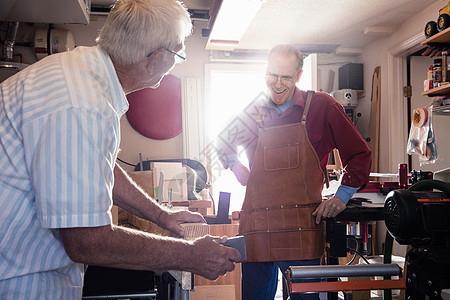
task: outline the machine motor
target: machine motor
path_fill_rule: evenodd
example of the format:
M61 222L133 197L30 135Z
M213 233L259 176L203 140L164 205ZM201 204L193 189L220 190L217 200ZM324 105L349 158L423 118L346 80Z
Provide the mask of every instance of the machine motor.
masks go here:
M437 240L444 242L446 246L450 247L449 241L450 235L450 185L441 181L433 180L423 180L413 185L407 190L396 190L392 191L387 195L384 206L385 223L388 230L392 236L396 239L399 244L405 244L420 247L424 247ZM439 192L433 191L434 187L444 192Z
M405 258L408 263L406 271L406 290L405 299L426 299L425 294L431 299L441 300L441 290L450 288L450 234L450 184L436 180L423 180L414 184L406 190L394 190L387 195L384 207L384 213L386 226L391 236L401 244L411 245L411 249L407 253ZM443 192L435 192L434 189L439 190Z

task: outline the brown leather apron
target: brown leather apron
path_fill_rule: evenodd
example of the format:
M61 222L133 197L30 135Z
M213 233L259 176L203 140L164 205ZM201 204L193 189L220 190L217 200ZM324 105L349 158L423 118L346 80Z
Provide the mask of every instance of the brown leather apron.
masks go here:
M259 128L258 143L250 175L248 180L245 198L240 216L239 233L245 236L247 257L247 262L317 259L324 253L324 239L322 225L316 225L312 213L321 202L321 194L324 178L317 155L308 138L306 128L306 118L313 93L311 90L308 95L301 123L297 123L265 128Z

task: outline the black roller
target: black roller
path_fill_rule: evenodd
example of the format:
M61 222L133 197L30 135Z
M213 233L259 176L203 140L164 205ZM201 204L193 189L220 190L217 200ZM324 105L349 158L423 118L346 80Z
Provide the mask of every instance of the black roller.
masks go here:
M343 266L339 265L321 266L294 266L289 268L290 272L291 279L310 278L324 278L347 277L370 276L395 276L401 274L402 270L397 264L371 264L367 265L347 265Z

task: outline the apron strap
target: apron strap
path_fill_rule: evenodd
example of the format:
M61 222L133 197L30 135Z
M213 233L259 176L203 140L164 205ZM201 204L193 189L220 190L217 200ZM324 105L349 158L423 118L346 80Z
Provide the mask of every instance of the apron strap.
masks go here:
M307 116L309 109L311 101L312 98L315 92L312 90L308 90L307 93L307 99L305 104L305 108L304 108L302 117L301 122L302 124L306 124Z
M265 112L262 106L259 106L258 109L258 114L256 118L256 120L255 120L258 125L259 128L262 128L264 123L265 113Z
M312 90L308 90L307 93L307 98L301 121L302 124L306 124L307 116L310 106L312 98L315 92ZM327 169L323 170L326 188L329 188L329 177Z

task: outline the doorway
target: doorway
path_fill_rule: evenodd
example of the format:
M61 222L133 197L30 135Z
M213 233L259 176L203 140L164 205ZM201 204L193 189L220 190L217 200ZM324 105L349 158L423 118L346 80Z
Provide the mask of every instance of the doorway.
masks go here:
M410 170L420 171L418 170L435 172L443 169L450 168L450 151L446 150L450 148L450 137L448 134L448 130L450 127L450 114L433 112L432 117L432 124L434 131L438 155L436 162L432 164L420 164L418 155L412 155L411 160ZM424 107L431 104L434 97L422 96L424 80L427 76L427 71L429 67L438 57L431 58L427 56L415 55L411 55L409 58L410 63L409 72L412 89L411 106L411 110L408 112L411 116L414 109Z

